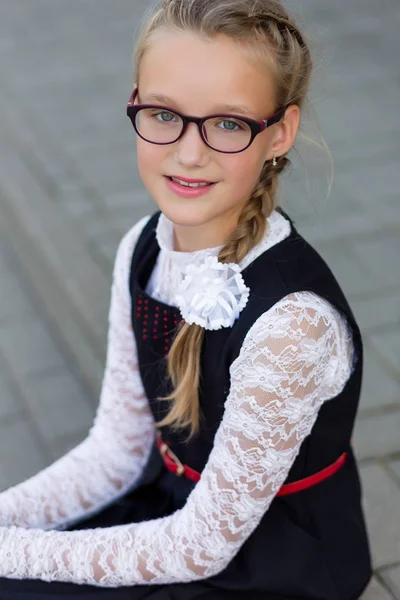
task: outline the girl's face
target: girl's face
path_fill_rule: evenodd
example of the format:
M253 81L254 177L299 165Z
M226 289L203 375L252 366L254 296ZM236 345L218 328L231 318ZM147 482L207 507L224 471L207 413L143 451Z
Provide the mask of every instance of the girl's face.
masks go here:
M174 224L176 250L192 251L224 244L236 226L240 212L248 200L261 171L264 161L288 151L294 139L296 124L290 109L285 116L285 123L289 119L291 126L281 122L272 126L257 136L248 149L236 154L224 154L211 149L202 141L197 125L191 122L183 135L176 143L165 145L152 144L137 136L138 167L143 183L161 210ZM204 41L189 33L158 31L152 38L150 46L143 56L140 67L139 92L135 102L168 106L186 115L203 116L219 113L241 115L237 111L220 109L222 105L241 105L245 110L243 115L258 120L268 117L278 108L274 104L273 76L247 58L240 46L223 35L211 41ZM172 176L217 182L210 190L197 198L184 198L169 188L167 176ZM157 102L150 95L161 95L168 98L169 102Z

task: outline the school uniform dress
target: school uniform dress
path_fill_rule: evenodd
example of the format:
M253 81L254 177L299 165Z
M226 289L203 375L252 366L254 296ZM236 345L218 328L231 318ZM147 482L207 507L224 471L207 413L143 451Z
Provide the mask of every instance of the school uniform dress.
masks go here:
M173 224L159 211L140 220L122 239L115 262L110 310L107 359L98 411L88 437L66 455L30 479L0 494L0 600L79 599L217 600L221 599L306 600L356 600L371 578L371 558L362 507L360 481L351 441L361 388L363 356L361 333L336 279L322 258L299 234L290 218L278 208L268 218L265 236L236 267L217 263L218 247L187 253L173 250ZM169 427L162 427L157 438L155 423L168 413L168 403L158 398L171 392L165 359L183 316L206 323L200 361L201 369L200 400L201 430L187 442L188 430L177 433ZM299 491L299 483L324 472L324 479Z

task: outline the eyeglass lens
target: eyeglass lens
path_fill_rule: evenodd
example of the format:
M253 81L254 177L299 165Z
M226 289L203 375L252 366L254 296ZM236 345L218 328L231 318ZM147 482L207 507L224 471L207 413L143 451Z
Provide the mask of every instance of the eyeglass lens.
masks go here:
M249 144L251 137L251 129L247 123L239 119L228 117L213 117L205 121L203 125L203 134L209 145L217 150L229 152L241 150ZM157 143L172 143L177 140L183 129L183 121L177 114L171 111L159 110L155 108L144 108L137 112L135 124L141 136L150 142Z

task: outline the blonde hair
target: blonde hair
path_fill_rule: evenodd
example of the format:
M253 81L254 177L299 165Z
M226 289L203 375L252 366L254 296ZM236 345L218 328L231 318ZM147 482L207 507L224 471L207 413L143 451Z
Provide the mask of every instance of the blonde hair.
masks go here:
M151 34L160 28L179 32L188 31L207 39L212 39L222 33L238 42L271 69L272 65L275 82L275 110L293 104L302 107L306 98L313 66L310 52L302 34L281 3L275 0L164 0L141 29L135 51L134 64L137 82L139 78L141 59L151 43ZM171 407L166 417L157 423L158 427L169 426L176 430L190 427L188 440L199 430L201 416L199 402L199 393L201 384L200 359L204 329L198 325L181 322L167 357L168 374L173 386L172 394L157 399L170 402ZM279 174L283 172L290 161L286 156L280 156L275 167L268 161L264 163L258 180L252 191L248 202L239 216L237 227L218 255L218 261L239 263L251 249L261 241L266 231L266 219L274 209Z

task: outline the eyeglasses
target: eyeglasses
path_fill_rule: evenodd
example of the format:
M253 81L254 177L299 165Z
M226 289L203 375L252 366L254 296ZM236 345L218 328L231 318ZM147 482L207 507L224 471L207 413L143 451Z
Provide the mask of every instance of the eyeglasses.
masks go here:
M196 123L204 143L213 150L224 153L238 153L248 148L256 136L272 125L280 121L285 113L287 107L282 108L269 117L261 121L229 114L215 114L204 117L193 117L184 115L165 106L145 104L133 104L138 91L137 87L131 95L127 107L127 113L137 134L146 141L154 144L163 145L174 143L181 138L190 122Z

